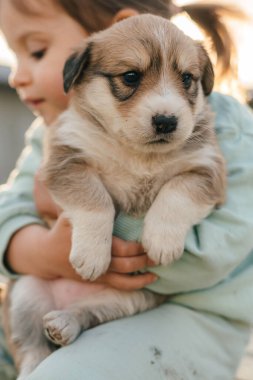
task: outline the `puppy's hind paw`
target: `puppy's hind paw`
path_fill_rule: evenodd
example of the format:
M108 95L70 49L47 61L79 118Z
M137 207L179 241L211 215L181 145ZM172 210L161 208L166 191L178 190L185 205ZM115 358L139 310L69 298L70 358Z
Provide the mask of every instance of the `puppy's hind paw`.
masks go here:
M81 331L81 327L78 321L74 315L70 311L64 310L66 311L54 311L50 312L43 317L43 321L44 331L47 338L52 342L57 345L62 346L66 345L74 341L77 337Z

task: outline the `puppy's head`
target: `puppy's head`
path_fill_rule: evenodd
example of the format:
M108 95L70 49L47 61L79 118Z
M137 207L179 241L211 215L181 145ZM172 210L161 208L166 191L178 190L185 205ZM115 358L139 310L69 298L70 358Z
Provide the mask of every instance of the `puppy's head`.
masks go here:
M212 66L207 54L203 47L197 42L188 37L170 22L160 17L148 15L141 15L132 17L119 23L108 29L94 35L87 40L87 44L84 50L71 56L66 63L64 70L64 83L65 91L69 91L73 86L74 92L73 102L77 109L82 113L92 118L107 134L139 151L159 151L166 152L183 144L192 133L194 126L202 111L205 103L204 99L212 90L214 78Z

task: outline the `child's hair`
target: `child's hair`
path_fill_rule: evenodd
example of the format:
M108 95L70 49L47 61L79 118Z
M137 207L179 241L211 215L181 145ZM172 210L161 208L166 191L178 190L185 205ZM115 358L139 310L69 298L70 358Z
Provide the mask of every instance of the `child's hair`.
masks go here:
M63 9L74 19L79 23L90 33L96 32L106 28L116 13L125 8L131 8L136 10L140 13L150 13L164 17L168 19L182 12L186 12L194 22L196 22L206 35L210 37L213 51L216 55L217 66L221 77L229 72L233 71L233 62L232 57L235 51L233 42L229 32L223 21L224 16L241 17L243 13L233 8L209 2L189 4L178 8L171 0L50 0ZM32 12L32 1L26 0L11 0L18 9Z

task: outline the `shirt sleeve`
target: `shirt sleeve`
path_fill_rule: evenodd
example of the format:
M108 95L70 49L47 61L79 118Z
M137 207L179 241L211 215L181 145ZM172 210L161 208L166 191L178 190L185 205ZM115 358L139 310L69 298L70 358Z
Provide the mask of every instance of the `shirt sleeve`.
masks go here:
M4 262L4 256L10 240L14 233L24 226L31 224L43 224L43 222L36 211L33 195L34 175L41 162L42 152L43 126L41 120L37 119L28 130L26 133L26 145L20 157L17 162L16 168L12 172L6 184L0 187L0 273L1 273L9 277L15 277L15 275L9 271Z
M210 98L210 103L216 116L215 122L218 139L225 158L227 167L228 183L226 201L224 205L214 211L198 225L193 227L187 236L184 253L180 260L167 267L161 266L148 269L159 276L159 280L147 287L151 290L167 294L174 294L212 287L223 280L245 260L252 250L253 244L253 213L252 209L253 199L253 115L250 109L230 97L215 93ZM124 215L120 215L116 222L115 229L116 235L126 237L135 240L141 237L142 221L132 219ZM129 226L134 223L134 232Z

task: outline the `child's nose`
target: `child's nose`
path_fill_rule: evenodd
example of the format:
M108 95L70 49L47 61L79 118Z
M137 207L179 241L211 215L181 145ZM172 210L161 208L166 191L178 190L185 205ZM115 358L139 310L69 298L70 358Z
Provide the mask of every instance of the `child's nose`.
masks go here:
M16 89L20 87L27 86L31 81L31 76L29 72L25 66L21 67L22 66L19 66L17 67L11 71L11 73L9 77L9 84L11 87Z

